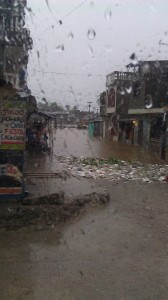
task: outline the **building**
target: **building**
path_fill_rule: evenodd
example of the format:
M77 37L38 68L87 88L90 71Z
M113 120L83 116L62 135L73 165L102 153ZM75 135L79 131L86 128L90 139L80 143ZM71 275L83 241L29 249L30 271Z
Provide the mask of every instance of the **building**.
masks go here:
M165 152L165 138L167 127L168 99L168 61L140 61L136 67L131 65L128 72L120 72L116 71L106 76L106 97L104 97L105 101L105 114L103 118L105 123L105 137L107 137L120 142L126 142L132 144L138 144L146 149L153 148L163 159L165 156L161 149L164 148L163 152Z
M119 122L125 119L128 113L129 103L133 74L132 72L120 72L116 71L112 73L111 73L106 76L106 110L105 108L106 113L105 136L116 141L118 141L119 137Z
M23 162L26 134L26 126L27 110L35 110L34 98L31 98L30 91L27 86L27 74L28 52L32 47L32 41L29 30L24 27L25 23L25 10L27 1L23 0L0 0L0 163L6 163L11 162L15 164ZM22 169L24 163L18 166Z
M163 159L161 152L162 144L162 140L165 134L164 124L163 117L164 119L164 114L168 112L168 61L139 61L139 67L136 74L136 80L133 80L131 97L130 97L128 113L129 118L135 119L135 142L141 145L147 149L151 148L155 150Z
M30 36L30 31L24 27L25 23L25 9L27 1L23 0L0 0L0 80L10 81L15 87L24 89L27 85L27 74L28 52L32 48L32 40Z

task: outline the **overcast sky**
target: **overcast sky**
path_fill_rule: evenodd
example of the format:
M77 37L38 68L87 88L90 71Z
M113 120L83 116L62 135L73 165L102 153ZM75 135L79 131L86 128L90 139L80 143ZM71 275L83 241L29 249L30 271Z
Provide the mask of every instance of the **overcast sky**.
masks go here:
M92 107L96 106L96 101L100 93L105 90L105 85L106 75L116 70L125 70L125 66L130 62L130 55L134 52L139 60L168 59L168 46L159 45L160 40L164 43L168 43L168 0L97 0L93 1L89 0L84 1L80 0L28 0L28 7L32 9L32 13L27 12L26 25L30 29L34 44L33 49L30 53L28 69L29 78L28 83L29 87L37 98L38 102L44 95L48 101L56 101L60 104L78 105L82 109L86 108L88 101L93 101ZM62 19L62 26L58 21Z

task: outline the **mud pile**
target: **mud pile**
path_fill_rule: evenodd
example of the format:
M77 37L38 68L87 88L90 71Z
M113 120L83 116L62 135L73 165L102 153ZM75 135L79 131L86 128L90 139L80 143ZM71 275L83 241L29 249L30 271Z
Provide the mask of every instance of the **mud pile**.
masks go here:
M38 229L47 229L49 226L53 228L58 224L66 221L72 217L74 217L85 211L88 207L93 206L97 206L105 204L109 202L110 198L109 194L105 193L100 194L96 193L81 196L81 195L74 198L70 200L65 198L63 193L58 193L39 197L29 197L24 199L22 203L15 202L15 203L8 202L1 203L0 212L0 227L9 229L24 228L32 226Z

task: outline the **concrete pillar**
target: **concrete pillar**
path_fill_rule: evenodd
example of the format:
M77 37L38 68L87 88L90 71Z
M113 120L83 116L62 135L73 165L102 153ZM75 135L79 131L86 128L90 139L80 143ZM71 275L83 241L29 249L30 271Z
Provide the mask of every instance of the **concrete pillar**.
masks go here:
M137 145L138 143L138 121L136 121L134 127L134 145Z
M103 122L103 138L107 137L106 136L106 124L104 120Z
M145 119L144 117L143 124L143 146L147 151L149 147L150 128L150 121L148 117L146 117Z

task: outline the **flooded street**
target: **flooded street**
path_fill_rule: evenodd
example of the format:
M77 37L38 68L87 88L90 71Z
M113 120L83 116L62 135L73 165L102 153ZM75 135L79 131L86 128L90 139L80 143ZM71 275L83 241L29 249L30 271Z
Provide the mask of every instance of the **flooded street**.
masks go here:
M54 154L61 156L68 156L72 155L77 157L81 156L86 157L92 157L108 159L111 157L117 158L122 160L133 161L137 160L144 163L161 163L161 161L154 153L146 151L138 146L134 146L126 144L114 142L107 140L100 138L102 137L93 138L89 138L88 130L81 130L74 128L66 128L62 129L58 128L54 133Z
M15 230L11 228L1 229L0 250L0 267L1 271L0 290L0 298L18 300L40 300L47 299L72 300L76 299L81 300L89 299L102 300L112 299L119 300L168 300L168 222L167 218L168 208L168 193L167 184L156 182L147 183L140 180L129 181L128 179L112 180L105 178L80 177L81 167L73 167L73 162L67 162L67 157L73 156L97 157L101 156L107 159L111 157L134 160L138 159L143 162L159 161L155 157L143 152L138 148L106 142L98 139L89 140L86 130L68 129L59 129L55 131L54 142L54 149L52 157L46 156L29 155L28 160L29 164L27 170L29 187L31 194L46 194L62 191L71 199L75 196L108 191L110 195L110 203L95 207L91 204L89 208L82 210L67 221L58 224L54 218L44 226L37 226L32 221L32 226L24 226ZM39 206L35 206L36 212ZM114 167L110 165L107 169ZM125 167L121 165L121 169Z
M37 154L38 153L32 154L27 156L27 161L26 172L32 172L41 171L46 172L50 171L61 170L61 166L59 163L57 158L60 156L67 157L71 156L78 157L86 157L101 158L108 159L112 157L118 159L129 161L139 161L143 163L156 163L161 164L162 160L157 157L153 152L147 151L138 146L134 146L126 144L109 141L98 137L91 139L88 134L88 129L82 130L74 128L66 128L62 129L58 128L59 129L54 129L53 138L53 151L51 157Z
M88 171L79 173L83 168L80 162L73 162L73 159L78 159L87 158L94 159L99 158L109 160L114 158L114 167L116 159L116 164L118 164L117 160L121 160L130 162L134 162L138 161L142 164L162 164L162 161L153 153L149 151L146 151L139 147L126 144L118 143L98 138L89 139L88 130L81 130L74 128L67 128L61 129L54 129L53 138L53 150L50 156L37 153L32 154L32 153L27 154L27 160L25 172L28 174L27 181L27 188L31 194L39 195L57 192L63 190L67 196L76 196L76 195L99 191L99 189L92 177L96 170L90 170L88 165ZM139 170L141 177L145 178L148 174L148 170L143 174L144 166ZM123 175L128 173L132 170L130 165L130 168L127 167L123 174ZM156 168L155 165L152 169L152 177L156 172ZM158 168L158 176L162 176L162 172L160 175L160 171ZM73 170L74 165L78 166ZM115 171L112 168L111 173ZM119 180L116 177L115 180Z

